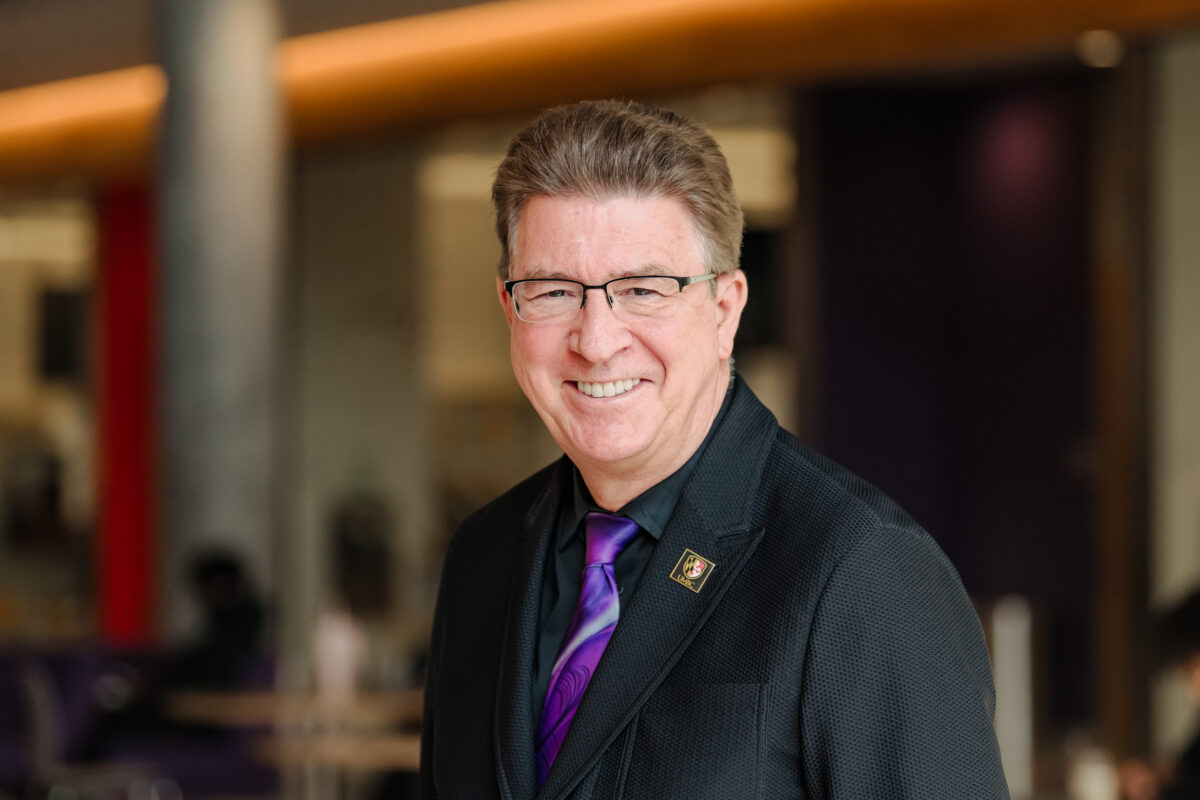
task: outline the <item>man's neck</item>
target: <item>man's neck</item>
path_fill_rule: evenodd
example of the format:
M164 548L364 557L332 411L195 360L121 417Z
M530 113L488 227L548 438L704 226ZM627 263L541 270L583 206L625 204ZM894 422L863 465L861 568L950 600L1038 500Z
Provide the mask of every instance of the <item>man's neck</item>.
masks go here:
M710 433L727 395L732 390L732 375L730 375L707 414L708 422L703 431L688 447L681 448L672 461L666 463L638 465L597 462L586 463L574 462L595 503L604 510L615 512L646 491L672 475L688 461L704 443Z
M660 481L652 479L640 480L636 479L626 480L618 478L603 478L593 473L590 477L587 471L581 469L580 474L588 488L594 502L601 508L607 511L616 512L622 508L635 498Z

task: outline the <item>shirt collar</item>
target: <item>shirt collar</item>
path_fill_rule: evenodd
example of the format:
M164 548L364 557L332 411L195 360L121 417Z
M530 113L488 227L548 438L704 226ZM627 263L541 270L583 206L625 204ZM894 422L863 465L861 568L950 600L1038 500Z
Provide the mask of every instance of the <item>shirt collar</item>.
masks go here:
M730 404L734 382L732 375L722 404L704 440L687 462L674 473L636 497L615 513L633 520L656 540L660 539L672 515L685 486L713 435L718 428ZM582 530L581 522L588 512L603 511L594 501L577 468L572 465L573 483L573 493L565 511L569 515L568 524L561 526L557 546L559 550L565 549L576 534Z

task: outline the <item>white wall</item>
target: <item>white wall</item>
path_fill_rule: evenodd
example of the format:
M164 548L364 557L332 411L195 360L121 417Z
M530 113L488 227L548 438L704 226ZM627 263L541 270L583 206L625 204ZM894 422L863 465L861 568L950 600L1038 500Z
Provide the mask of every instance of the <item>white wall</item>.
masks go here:
M423 545L430 537L432 495L426 394L422 383L417 271L413 262L413 192L415 156L402 143L365 151L343 150L305 157L295 171L294 251L291 258L290 350L287 374L289 416L285 471L288 530L280 547L283 575L281 643L290 660L284 677L305 678L308 635L317 611L331 601L330 516L337 502L353 492L369 492L384 498L395 521L393 584L395 613L385 633L399 650L428 633L421 629L429 610L422 575Z
M1153 260L1150 329L1152 359L1151 366L1151 601L1158 608L1200 583L1200 67L1200 34L1193 33L1168 39L1157 53L1153 95L1157 101L1153 125ZM1171 752L1180 745L1193 719L1192 706L1180 681L1166 678L1155 687L1153 743L1158 751Z
M95 235L92 205L83 193L69 192L60 195L0 200L0 473L0 480L12 481L33 454L51 453L61 459L64 522L74 534L90 530L95 515L94 412L90 382L49 381L38 373L39 295L44 289L90 291L94 282ZM0 542L0 638L39 640L67 640L92 634L94 615L75 560L62 549L53 557L6 546L11 543ZM0 495L0 519L7 513L6 498Z

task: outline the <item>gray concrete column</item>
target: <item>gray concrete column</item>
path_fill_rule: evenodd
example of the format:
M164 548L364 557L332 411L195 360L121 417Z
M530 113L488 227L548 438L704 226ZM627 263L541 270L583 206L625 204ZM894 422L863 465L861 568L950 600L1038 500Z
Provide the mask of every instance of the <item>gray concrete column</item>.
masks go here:
M274 50L280 33L274 0L167 0L162 5L164 29L163 53L169 88L161 126L161 229L162 274L160 279L161 383L161 447L162 625L169 640L187 633L195 614L184 577L188 561L196 551L214 544L227 545L243 555L261 594L273 592L277 528L277 359L281 301L281 250L284 197L284 158L280 95L274 69Z

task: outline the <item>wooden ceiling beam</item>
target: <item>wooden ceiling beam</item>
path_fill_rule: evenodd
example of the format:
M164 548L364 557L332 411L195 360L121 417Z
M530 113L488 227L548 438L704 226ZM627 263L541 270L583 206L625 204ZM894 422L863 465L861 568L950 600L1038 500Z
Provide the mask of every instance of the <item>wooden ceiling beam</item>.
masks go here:
M1104 28L1132 38L1200 24L1200 0L735 0L502 0L491 3L289 39L279 46L279 69L292 136L298 145L385 133L466 117L501 114L589 96L634 96L733 81L815 81L916 69L960 68L1001 59L1069 51L1080 32ZM111 175L147 169L153 151L154 125L166 88L159 68L151 65L0 93L0 183L49 179L66 175Z

